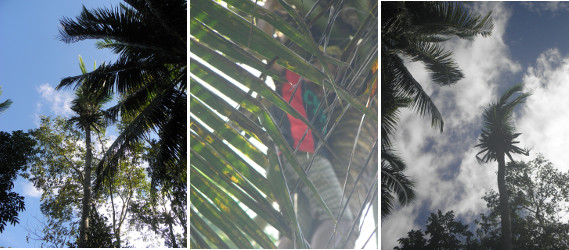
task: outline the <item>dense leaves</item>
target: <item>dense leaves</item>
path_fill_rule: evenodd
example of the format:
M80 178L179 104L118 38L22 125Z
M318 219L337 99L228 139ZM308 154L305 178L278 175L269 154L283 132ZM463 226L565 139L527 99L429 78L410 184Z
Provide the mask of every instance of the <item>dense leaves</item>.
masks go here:
M6 132L0 131L0 234L8 223L14 225L19 222L18 213L25 210L24 201L24 197L17 194L11 191L14 186L14 182L19 174L25 171L29 162L34 153L33 149L35 142L28 133L20 131L15 131L11 134Z
M255 219L276 228L282 237L296 238L297 247L309 247L303 238L310 232L300 232L290 194L298 189L299 185L307 186L327 213L337 221L344 211L329 211L306 174L311 165L302 166L294 156L295 149L290 147L279 129L283 118L268 112L270 107L281 110L306 124L322 144L317 146L317 151L327 149L332 155L331 161L340 183L344 185L343 200L348 202L353 213L363 215L366 205L372 202L377 183L377 82L377 30L377 2L367 0L353 1L265 1L264 9L252 1L226 1L226 6L213 1L199 0L190 2L190 22L192 62L190 66L191 93L190 98L191 168L192 174L190 195L192 211L191 228L194 247L274 247L263 234L264 227L260 227L246 215L248 209L255 212ZM324 97L318 112L327 112L328 134L323 134L296 110L265 81L270 75L275 85L283 84L284 78L275 71L275 65L285 68L319 85ZM300 177L296 185L287 187L281 171L286 160ZM262 72L260 76L244 69L243 64ZM268 24L269 28L257 28L260 23ZM358 235L359 228L356 224L352 233ZM234 199L237 203L220 201ZM276 201L279 205L277 210L273 205ZM229 224L220 218L231 220ZM225 75L238 82L231 81Z
M43 246L60 247L78 243L79 231L79 224L83 199L85 141L83 132L75 126L61 117L56 118L42 117L40 128L32 132L37 142L36 149L38 154L31 163L30 172L27 176L42 194L41 201L41 211L47 220L39 222L40 226L29 229L30 238L42 240ZM146 231L151 226L138 220L131 209L136 204L150 202L151 193L149 179L143 166L143 146L132 150L125 160L118 161L117 172L113 175L107 177L106 184L101 192L93 194L90 211L91 228L87 232L88 237L97 237L86 242L90 247L108 231L112 236L112 245L123 247L130 243L127 236L133 231ZM101 134L95 132L93 136L93 163L97 163L102 158L110 139ZM144 233L145 241L152 246L156 246L156 235ZM159 209L166 209L170 207L165 204ZM157 226L163 226L164 222L158 222ZM100 132L104 134L105 130L100 128ZM179 228L180 222L175 225Z
M507 163L506 185L510 194L509 200L512 230L512 245L514 249L567 249L569 245L567 237L569 230L569 223L565 217L569 204L569 194L566 189L569 182L569 174L559 170L540 154L537 158L528 162L518 161ZM465 225L455 220L452 211L443 215L439 209L438 214L432 213L428 220L425 233L421 229L409 231L407 237L399 239L400 245L394 249L502 249L502 227L500 221L502 206L497 192L492 190L482 197L486 202L488 211L482 214L469 225ZM476 228L474 233L470 231L469 227Z
M439 209L437 213L431 213L427 221L426 230L424 234L421 229L417 230L412 230L408 233L408 237L399 239L400 246L393 248L396 249L466 249L471 242L474 235L469 229L468 225L463 224L459 221L455 221L454 212L450 211L444 214Z
M569 200L569 194L566 189L569 182L569 175L559 170L541 155L538 155L536 159L528 162L518 161L508 163L507 167L506 182L510 195L509 200L511 215L513 248L518 249L567 249L569 242L566 237L569 232L569 224L564 216L568 208ZM486 214L481 214L481 219L476 222L479 226L477 233L483 246L497 248L501 234L499 220L501 206L497 192L491 191L482 198L486 201L490 212Z

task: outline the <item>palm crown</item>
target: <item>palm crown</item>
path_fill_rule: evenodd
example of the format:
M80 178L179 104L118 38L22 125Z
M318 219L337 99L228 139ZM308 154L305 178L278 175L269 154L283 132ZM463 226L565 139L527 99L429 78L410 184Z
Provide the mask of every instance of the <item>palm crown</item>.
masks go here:
M104 125L104 117L106 112L102 109L103 105L109 102L113 97L104 92L93 89L88 89L86 85L82 85L81 87L76 89L76 98L72 102L71 109L78 115L69 119L69 121L77 123L84 131L88 127L93 128L97 130ZM87 74L84 62L81 57L79 57L81 70L83 74Z
M511 153L529 155L529 149L523 149L515 145L520 142L514 140L522 133L516 133L513 121L513 112L516 106L524 101L524 99L530 95L529 93L522 93L511 101L507 102L513 94L522 90L522 84L517 84L510 88L500 99L486 107L483 114L484 123L479 142L475 147L480 147L481 151L476 156L479 162L497 161L498 154L505 154L513 161ZM482 158L479 157L480 154L484 154Z

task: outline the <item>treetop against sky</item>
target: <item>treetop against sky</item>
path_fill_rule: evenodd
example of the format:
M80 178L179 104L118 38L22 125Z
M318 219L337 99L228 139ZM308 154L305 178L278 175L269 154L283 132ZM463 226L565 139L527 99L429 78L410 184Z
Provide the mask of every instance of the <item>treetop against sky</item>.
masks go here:
M473 40L450 40L445 46L453 51L453 59L466 76L451 87L435 86L429 79L429 75L421 64L408 62L409 70L434 101L445 121L444 133L430 127L428 121L406 110L402 112L394 141L408 167L405 172L416 184L417 197L411 205L398 209L382 223L382 248L391 248L413 228L422 228L429 214L440 209L444 211L454 210L455 217L463 221L470 221L481 212L486 211L486 203L481 197L491 189L497 190L496 174L497 168L495 163L479 164L475 156L479 149L474 147L478 142L482 120L483 108L514 84L523 83L523 92L531 92L525 103L516 109L513 119L518 133L523 133L518 138L521 146L531 149L530 156L513 155L514 159L528 161L535 158L537 153L541 153L559 169L563 171L569 170L569 157L564 150L567 146L567 131L569 102L566 97L568 93L569 37L565 23L569 20L569 4L562 2L476 2L470 6L475 13L492 12L494 28L490 37L477 37Z

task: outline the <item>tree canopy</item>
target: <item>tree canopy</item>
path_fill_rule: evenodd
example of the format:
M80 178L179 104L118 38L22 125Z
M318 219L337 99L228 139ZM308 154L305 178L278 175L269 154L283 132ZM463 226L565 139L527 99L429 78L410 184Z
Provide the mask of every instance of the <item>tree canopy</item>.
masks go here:
M513 249L567 249L569 242L567 238L569 231L569 222L564 217L569 205L569 193L566 188L569 178L569 174L559 170L539 153L536 158L530 161L516 161L507 163L506 185L510 193L509 200L511 219L512 243ZM432 213L427 221L425 233L421 229L408 231L407 237L399 238L399 245L394 249L500 249L502 244L501 205L497 191L492 190L481 197L486 201L487 211L481 214L473 221L466 224L455 220L453 211L449 211L443 215L440 210L436 214Z

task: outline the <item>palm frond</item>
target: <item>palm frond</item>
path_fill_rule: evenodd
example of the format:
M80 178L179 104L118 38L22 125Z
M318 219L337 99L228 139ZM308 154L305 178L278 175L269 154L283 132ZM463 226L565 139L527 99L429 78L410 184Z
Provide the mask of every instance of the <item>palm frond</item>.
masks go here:
M444 123L441 115L438 109L429 96L424 91L420 83L418 83L407 69L400 58L396 55L392 54L382 56L383 67L382 65L382 72L385 76L386 82L381 84L388 84L398 96L405 98L411 98L413 101L411 105L415 111L419 113L422 116L431 115L431 126L438 128L441 132L443 131Z
M436 83L444 86L453 84L464 77L464 75L458 67L458 66L452 59L452 52L446 50L440 45L436 43L410 40L408 45L403 51L403 53L411 57L412 61L421 61L425 63L426 67L431 73L431 79Z
M454 2L406 2L407 8L413 15L413 23L416 24L416 33L433 34L454 35L463 38L469 39L477 35L481 35L485 37L490 35L493 28L491 13L489 13L484 16L478 15L474 16L466 7L460 3Z

